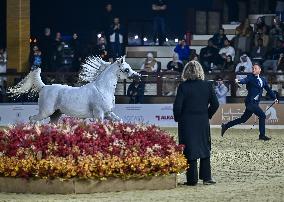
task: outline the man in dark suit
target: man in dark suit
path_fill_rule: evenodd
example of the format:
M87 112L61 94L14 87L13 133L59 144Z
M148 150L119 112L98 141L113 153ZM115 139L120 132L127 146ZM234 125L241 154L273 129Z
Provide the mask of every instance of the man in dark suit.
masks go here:
M249 75L245 78L241 80L236 79L236 83L242 84L246 84L246 87L248 91L248 94L245 100L245 102L246 108L244 113L241 117L222 125L221 134L223 136L226 130L235 125L240 124L245 122L254 114L259 117L259 140L263 140L266 141L272 139L266 136L265 135L265 122L266 116L262 109L259 106L259 102L262 95L263 89L264 88L268 93L271 98L273 98L275 103L279 103L275 95L269 86L265 78L261 77L260 78L261 68L259 64L254 64L252 74Z

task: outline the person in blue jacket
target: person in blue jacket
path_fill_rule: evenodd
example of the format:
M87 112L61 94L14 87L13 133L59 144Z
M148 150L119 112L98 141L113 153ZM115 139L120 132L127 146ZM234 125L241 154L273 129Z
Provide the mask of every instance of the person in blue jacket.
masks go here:
M186 43L184 39L183 38L180 42L179 40L179 44L177 44L174 50L174 52L176 52L179 56L179 60L180 60L185 64L189 61L190 53L190 48Z
M256 62L253 66L253 70L251 75L250 73L246 78L240 80L236 79L236 83L241 84L246 84L246 87L248 91L248 95L245 99L245 103L246 107L245 111L241 117L221 125L221 136L223 136L226 130L233 126L237 125L238 124L245 123L254 113L259 119L259 140L263 140L266 141L271 139L272 138L266 136L265 133L265 122L266 116L262 109L259 106L260 99L262 95L263 91L263 89L265 89L269 95L275 101L273 102L278 103L278 101L275 95L271 89L268 85L268 83L265 78L260 76L261 70L261 66L257 63Z

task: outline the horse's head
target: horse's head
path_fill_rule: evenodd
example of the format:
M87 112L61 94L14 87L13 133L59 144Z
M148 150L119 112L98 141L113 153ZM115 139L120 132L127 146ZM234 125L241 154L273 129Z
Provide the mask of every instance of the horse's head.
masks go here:
M122 57L116 60L116 62L119 68L119 70L117 74L118 76L118 78L123 79L138 77L142 76L141 75L135 71L133 70L132 69L128 63L126 63L125 58L125 56Z

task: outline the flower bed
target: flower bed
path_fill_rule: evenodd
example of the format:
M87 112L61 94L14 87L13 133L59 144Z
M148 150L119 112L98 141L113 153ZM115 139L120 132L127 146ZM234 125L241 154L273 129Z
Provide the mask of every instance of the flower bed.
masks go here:
M187 163L182 153L182 146L177 144L166 132L154 126L114 123L110 122L106 123L88 123L72 119L65 119L62 123L55 125L48 124L44 125L19 125L13 126L8 129L0 131L0 176L5 177L37 178L50 179L58 178L65 179L75 178L84 179L102 179L116 177L125 179L152 176L167 175L184 171L187 167Z

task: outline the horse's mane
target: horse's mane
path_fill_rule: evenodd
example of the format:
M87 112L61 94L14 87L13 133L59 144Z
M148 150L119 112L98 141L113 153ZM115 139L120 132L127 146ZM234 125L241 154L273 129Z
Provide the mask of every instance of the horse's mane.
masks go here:
M79 81L86 82L91 82L95 81L100 74L112 63L108 62L105 62L102 58L93 56L88 56L90 57L87 57L82 65L81 64L82 68L79 74Z

